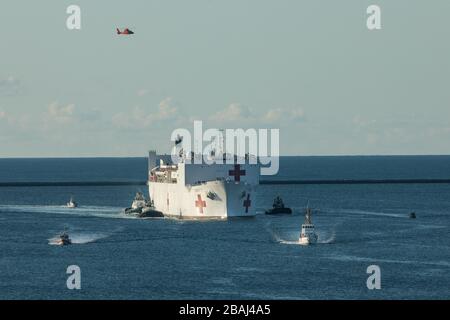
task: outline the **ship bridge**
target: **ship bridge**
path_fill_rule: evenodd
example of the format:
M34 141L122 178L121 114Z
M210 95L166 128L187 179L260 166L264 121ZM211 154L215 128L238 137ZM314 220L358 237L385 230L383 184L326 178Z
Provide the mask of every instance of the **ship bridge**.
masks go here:
M207 181L224 180L228 182L243 183L254 185L259 184L259 174L260 168L259 164L242 163L238 163L236 157L234 163L228 163L198 164L181 162L177 164L166 164L163 159L159 159L159 166L156 166L156 153L149 152L149 182L164 183L174 184L179 183L185 185L195 185Z

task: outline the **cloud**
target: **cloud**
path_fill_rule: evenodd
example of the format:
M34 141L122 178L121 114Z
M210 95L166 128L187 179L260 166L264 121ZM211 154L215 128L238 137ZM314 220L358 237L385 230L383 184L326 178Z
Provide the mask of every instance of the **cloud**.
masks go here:
M162 122L170 120L176 120L179 116L179 112L175 102L172 97L168 97L159 102L158 109L154 112L150 112L140 106L136 106L132 111L126 113L122 112L115 114L112 118L112 122L114 126L121 128L129 128L136 127L143 128L153 126Z
M139 91L138 89L137 95L140 97L142 97L148 94L149 92L149 90L145 89L140 89Z
M282 125L293 121L297 122L305 120L305 111L301 108L273 108L264 113L256 113L246 106L239 103L232 103L225 108L210 116L210 120L217 122L235 123L240 122L240 123L245 122L246 125L250 125L273 124Z
M16 78L12 76L7 77L9 78L4 79L0 79L0 96L14 96L20 94L22 89L22 85L20 81Z
M3 110L0 110L0 121L6 122L8 124L14 123L16 120L16 118L9 113Z
M263 120L269 122L274 122L280 120L283 113L281 108L277 108L275 109L271 109L263 116Z
M59 103L55 101L48 106L47 111L44 115L45 122L47 122L59 124L67 124L73 121L74 119L75 105L73 104L63 105L59 105Z
M291 115L294 120L304 120L305 118L305 113L303 109L301 108L298 108L290 110Z
M252 117L252 113L249 108L238 103L232 103L229 105L224 109L214 114L209 118L214 121L227 122L243 120L248 119Z
M0 126L0 130L2 129L6 131L10 134L16 130L17 129L27 131L30 126L30 125L33 121L32 117L28 114L23 114L15 115L7 112L3 110L0 110L0 122L3 124Z
M275 108L267 111L262 117L262 121L270 123L272 123L280 121L284 123L284 122L289 121L303 121L305 118L305 114L303 109L301 108L292 108L288 109L284 108Z
M35 113L25 113L17 111L14 113L0 110L0 120L3 124L0 128L12 132L16 131L16 130L32 132L47 131L53 128L65 128L69 125L76 124L78 119L75 115L75 104L60 105L58 102L53 102L45 108L39 110Z
M376 122L376 120L368 120L364 118L359 115L353 116L352 123L358 128L368 127L374 125Z
M168 97L163 100L159 103L159 112L155 115L151 115L151 116L156 118L156 120L162 120L171 118L176 115L178 110L176 106L174 106L174 102L172 98Z

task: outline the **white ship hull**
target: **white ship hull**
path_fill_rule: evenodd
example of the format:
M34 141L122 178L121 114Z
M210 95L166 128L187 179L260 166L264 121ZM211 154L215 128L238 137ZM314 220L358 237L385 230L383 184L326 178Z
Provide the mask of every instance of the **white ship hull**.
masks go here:
M256 215L255 206L256 194L254 185L246 183L223 180L215 180L193 185L188 185L173 183L149 182L149 193L150 197L153 201L155 209L162 212L164 215L181 218L218 218L241 217L250 217Z
M308 235L305 235L300 237L299 240L299 244L304 245L316 244L318 240L318 238L316 234L312 234Z

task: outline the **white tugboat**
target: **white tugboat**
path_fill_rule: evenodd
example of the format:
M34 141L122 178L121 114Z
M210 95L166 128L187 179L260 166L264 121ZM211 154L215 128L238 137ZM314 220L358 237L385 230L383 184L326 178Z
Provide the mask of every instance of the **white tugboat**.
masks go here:
M315 232L315 227L311 220L312 210L308 205L305 211L305 222L302 224L300 237L298 242L302 245L306 245L313 244L317 243L318 239L318 237L316 233Z
M146 200L144 196L141 192L137 192L133 201L131 207L126 209L126 213L136 213L141 211L146 205Z
M155 209L153 203L145 198L145 196L140 192L138 192L135 197L130 208L125 209L125 214L136 215L136 216L141 218L148 217L163 217L163 214Z
M74 201L73 197L71 197L69 202L67 203L67 207L70 208L74 208L78 207L78 204Z

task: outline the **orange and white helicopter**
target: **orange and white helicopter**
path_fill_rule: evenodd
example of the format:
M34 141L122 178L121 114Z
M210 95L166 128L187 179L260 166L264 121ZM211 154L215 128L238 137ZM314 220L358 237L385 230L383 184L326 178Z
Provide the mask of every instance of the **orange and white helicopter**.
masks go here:
M135 33L128 28L126 28L122 31L121 32L119 28L116 28L118 36L119 35L131 35Z

